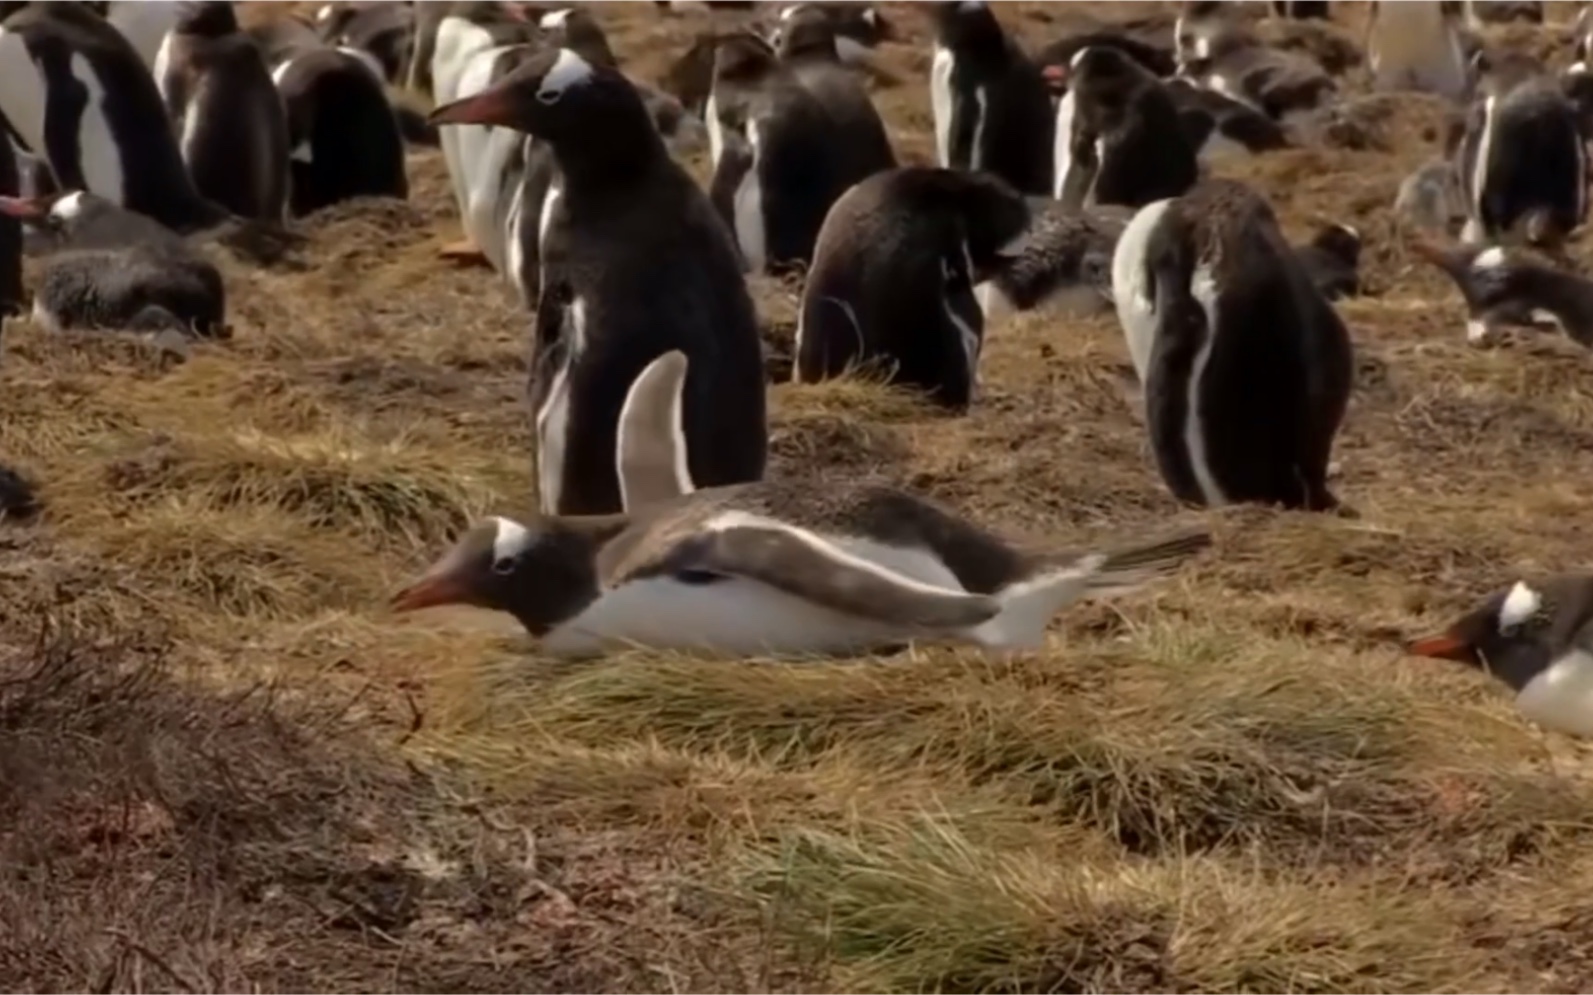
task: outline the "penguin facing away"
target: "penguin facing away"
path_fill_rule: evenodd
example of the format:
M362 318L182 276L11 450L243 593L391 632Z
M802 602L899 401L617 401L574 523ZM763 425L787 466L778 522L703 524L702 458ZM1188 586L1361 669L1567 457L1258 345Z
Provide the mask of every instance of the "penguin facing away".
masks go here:
M1053 179L1052 142L1055 121L1048 88L1039 68L1004 30L985 0L936 0L932 8L935 30L935 52L930 81L938 166L995 173L1021 192L1038 196L1050 193Z
M818 100L835 125L836 141L847 151L849 161L842 169L851 182L896 166L896 158L884 123L858 75L842 64L835 16L818 6L799 5L784 12L780 42L774 45L780 63L790 69L798 83Z
M1413 641L1406 649L1411 655L1459 662L1485 671L1514 692L1516 706L1524 717L1545 729L1582 738L1593 735L1593 575L1569 573L1540 579L1522 580L1494 593L1442 631Z
M856 364L883 363L890 372L890 382L919 388L938 404L954 411L966 411L974 396L985 320L973 289L997 269L1002 249L1024 232L1031 215L1024 197L994 175L910 166L874 175L853 187L838 200L825 221L802 294L795 348L794 380L810 383L837 376Z
M330 3L317 12L316 27L321 38L331 47L345 47L368 57L382 82L397 82L413 55L416 13L413 4L402 2L365 2L361 3Z
M616 461L629 482L649 478L648 496L619 514L594 517L544 517L525 524L497 517L476 524L424 573L392 598L396 612L460 603L510 613L554 656L589 656L636 646L747 656L797 657L874 651L917 639L950 640L1006 652L1042 647L1049 619L1073 601L1131 591L1171 573L1210 544L1210 534L1198 530L1087 553L1026 550L910 493L874 484L760 483L698 489L689 474L680 412L687 362L678 351L654 359L627 394ZM637 450L653 450L645 462L630 456Z
M1212 507L1244 502L1271 503L1305 510L1328 510L1338 506L1325 481L1333 440L1345 413L1353 378L1352 347L1343 323L1313 284L1281 232L1271 208L1258 194L1235 180L1206 180L1181 197L1153 203L1139 210L1118 243L1113 262L1114 295L1132 360L1145 391L1146 418L1156 462L1173 495L1184 502Z
M1186 137L1170 93L1149 72L1114 46L1089 47L1076 52L1066 72L1067 91L1057 105L1054 195L1065 207L1076 209L1094 203L1137 207L1187 191L1200 176L1196 148Z
M540 505L549 514L608 514L621 510L621 493L614 462L619 411L640 370L663 353L678 349L692 361L682 409L692 478L706 487L760 479L768 452L762 358L756 315L729 232L691 176L669 155L634 86L615 69L593 65L568 48L537 53L503 79L473 97L436 109L431 119L441 125L469 124L511 128L534 136L550 148L560 177L558 196L544 212L530 392L536 439Z
M154 219L175 230L188 232L218 225L229 217L222 207L200 196L184 163L151 73L126 38L97 13L78 3L28 3L0 22L0 109L27 150L47 162L59 188L85 190Z
M20 220L9 215L0 214L0 321L21 310L23 301L22 261L23 253L23 234ZM21 177L11 143L0 137L0 197L15 198L21 194Z
M283 103L258 47L241 31L232 4L226 0L203 0L186 4L156 56L155 80L179 138L179 148L200 193L241 217L280 222L285 217L288 189L289 131Z
M895 31L876 6L870 3L844 2L820 2L816 0L805 0L784 7L778 14L779 23L769 40L776 49L783 49L789 23L794 19L823 18L833 34L837 58L848 66L865 64L870 52L883 42L895 38Z

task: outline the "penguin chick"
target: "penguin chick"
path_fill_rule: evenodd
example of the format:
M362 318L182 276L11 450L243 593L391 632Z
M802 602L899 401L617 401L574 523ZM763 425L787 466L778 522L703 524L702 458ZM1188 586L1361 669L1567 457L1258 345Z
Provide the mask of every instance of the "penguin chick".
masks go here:
M1417 229L1452 234L1465 220L1464 198L1461 192L1458 174L1452 162L1440 159L1428 162L1405 178L1401 183L1394 205L1395 213L1403 223Z
M1462 245L1446 247L1421 239L1413 244L1414 252L1446 273L1460 290L1468 308L1467 341L1481 347L1495 342L1501 326L1533 327L1541 320L1549 321L1585 347L1593 348L1593 281L1538 262L1523 253L1498 246L1483 247Z
M1031 225L1017 244L1005 248L993 276L979 288L979 299L987 322L1006 310L1025 311L1054 306L1070 316L1083 317L1112 310L1112 262L1116 245L1134 210L1116 205L1101 205L1072 212L1055 200L1030 198Z

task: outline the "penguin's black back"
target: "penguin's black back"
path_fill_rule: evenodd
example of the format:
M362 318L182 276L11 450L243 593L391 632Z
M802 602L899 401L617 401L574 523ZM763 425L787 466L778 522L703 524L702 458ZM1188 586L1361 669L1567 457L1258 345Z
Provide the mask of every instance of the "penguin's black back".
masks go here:
M1495 122L1488 154L1486 190L1479 191L1482 220L1488 232L1503 234L1536 212L1562 237L1583 222L1586 211L1585 154L1577 110L1553 80L1545 78L1526 81L1498 100L1494 108ZM1481 135L1467 135L1473 158L1477 153ZM1469 182L1477 171L1474 158L1465 174Z
M277 82L286 109L292 148L307 148L309 162L300 157L291 160L290 213L297 217L341 201L360 196L408 198L404 145L399 123L383 87L354 56L328 48L317 48L292 57Z

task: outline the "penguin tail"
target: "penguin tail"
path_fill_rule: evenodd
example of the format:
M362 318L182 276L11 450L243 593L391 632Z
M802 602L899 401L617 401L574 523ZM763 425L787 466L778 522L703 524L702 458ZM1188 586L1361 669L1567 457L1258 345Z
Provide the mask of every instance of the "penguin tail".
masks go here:
M1213 545L1213 537L1207 529L1196 528L1183 531L1144 543L1137 543L1098 555L1099 559L1090 576L1086 592L1088 596L1097 597L1126 593L1174 572L1186 561Z

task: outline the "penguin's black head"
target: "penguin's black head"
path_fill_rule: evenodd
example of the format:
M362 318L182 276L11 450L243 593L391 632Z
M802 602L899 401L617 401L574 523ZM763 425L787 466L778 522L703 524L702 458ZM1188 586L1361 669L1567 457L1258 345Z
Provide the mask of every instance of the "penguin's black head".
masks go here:
M1507 589L1496 591L1441 632L1412 641L1406 648L1411 655L1456 661L1474 666L1483 666L1517 687L1553 658L1575 643L1593 616L1593 575L1567 574L1541 579L1519 580Z
M609 44L606 34L590 14L582 8L564 8L543 15L539 22L539 27L547 42L553 46L571 49L592 64L612 68L618 67L618 61Z
M744 136L751 104L755 94L766 82L780 72L778 60L768 42L754 34L744 33L722 38L715 51L711 93L713 107L721 133L730 136Z
M240 30L233 4L227 0L187 0L179 6L174 28L179 33L211 38L227 36Z
M1330 224L1322 227L1313 238L1311 244L1352 268L1357 267L1362 246L1362 240L1358 231L1346 224Z
M628 119L653 131L640 95L629 81L615 69L594 64L569 48L537 52L492 86L472 96L438 107L427 118L435 125L479 125L508 127L555 143L585 135L599 134L616 123L615 117Z
M816 59L827 61L840 61L836 25L826 9L809 4L804 4L782 11L782 22L771 35L771 41L781 60Z
M942 46L971 57L989 56L1003 51L1006 43L1005 35L1000 23L984 0L936 0L932 9L937 39Z
M26 198L0 196L0 213L18 220L35 231L59 237L67 237L75 230L109 213L122 210L109 201L85 191L59 192Z

